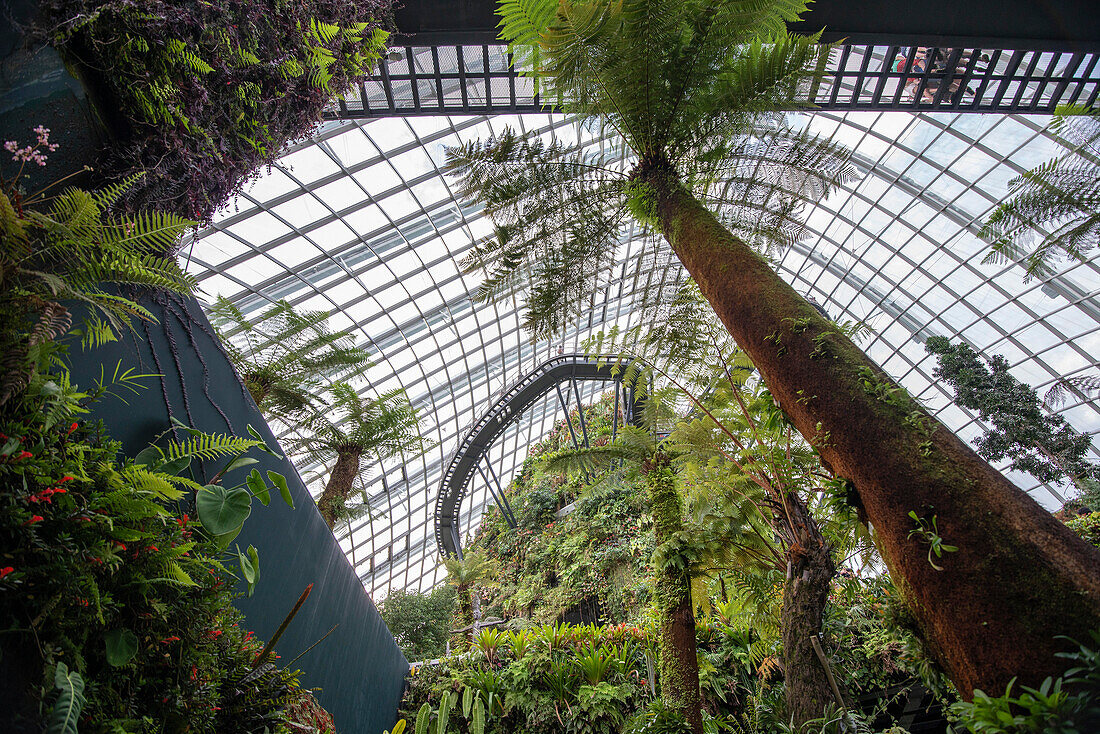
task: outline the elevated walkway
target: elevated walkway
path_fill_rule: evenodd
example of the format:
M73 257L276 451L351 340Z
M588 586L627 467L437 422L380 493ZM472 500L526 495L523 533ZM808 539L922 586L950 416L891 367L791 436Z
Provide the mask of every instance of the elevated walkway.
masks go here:
M550 359L525 376L505 392L471 428L450 459L444 472L434 512L436 541L441 555L462 557L460 522L461 504L466 495L475 472L481 476L506 521L514 528L515 520L504 492L504 487L491 464L485 459L488 451L508 426L544 397L554 390L567 417L572 404L580 408L579 381L594 381L612 383L615 390L612 435L617 434L620 405L626 423L636 424L642 402L629 385L623 386L621 369L614 369L618 357L593 358L580 354L564 354ZM574 446L590 445L582 410L580 414L580 434L569 421L569 428Z

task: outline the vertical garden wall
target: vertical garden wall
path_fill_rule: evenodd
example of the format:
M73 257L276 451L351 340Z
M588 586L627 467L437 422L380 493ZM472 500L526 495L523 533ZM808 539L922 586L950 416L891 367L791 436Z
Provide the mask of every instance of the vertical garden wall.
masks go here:
M340 731L380 732L391 725L401 696L408 665L290 462L254 451L260 471L272 470L284 473L294 500L295 510L277 501L257 509L235 542L243 548L254 544L261 558L261 576L252 598L239 597L238 604L249 626L262 639L269 640L307 585L314 584L311 594L279 642L278 649L284 660L291 660L336 625L335 631L296 664L303 670L303 686L321 688L317 699L334 717ZM115 400L102 402L95 415L103 419L110 435L123 442L125 453L135 454L169 426L170 417L207 431L246 435L251 424L270 445L277 445L264 419L240 383L196 302L168 296L143 302L161 323L140 325L118 343L73 355L72 378L76 384L88 384L100 376L100 368L110 372L118 365L165 377L145 380L148 388L125 403Z

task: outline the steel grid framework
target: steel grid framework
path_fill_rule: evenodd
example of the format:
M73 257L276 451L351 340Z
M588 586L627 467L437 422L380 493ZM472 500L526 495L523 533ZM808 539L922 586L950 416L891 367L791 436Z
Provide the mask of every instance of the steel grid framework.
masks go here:
M438 444L424 456L371 468L366 489L371 506L382 516L338 531L345 548L369 589L429 588L440 580L434 533L434 496L450 453L484 406L562 347L570 348L607 324L631 325L634 294L647 288L626 264L645 249L645 239L627 232L620 260L603 290L591 297L584 320L558 341L530 343L523 333L520 303L471 303L477 280L456 265L490 229L478 210L456 204L441 172L442 146L492 134L506 124L582 146L606 147L607 139L557 115L503 118L409 118L329 122L309 141L297 146L184 249L184 259L209 295L225 294L254 315L273 300L285 297L298 306L331 310L335 323L377 354L379 362L362 393L402 386L425 415L424 432ZM974 235L986 212L1003 196L1007 180L1062 150L1039 118L942 114L820 113L808 118L813 130L856 148L865 178L804 212L814 235L787 251L776 264L781 274L838 318L869 319L875 331L866 351L966 440L983 428L974 415L952 404L949 392L930 375L934 364L919 344L930 333L964 339L981 352L1006 354L1017 376L1042 390L1063 376L1092 374L1100 348L1100 320L1096 298L1100 272L1095 261L1067 264L1047 280L1024 282L1020 265L982 263L985 247ZM501 482L522 461L528 443L539 439L561 415L555 400L543 400L511 426L489 452ZM1100 430L1100 406L1076 394L1062 411L1076 428L1094 433ZM474 482L458 520L462 528L473 528L491 498L487 483ZM1049 504L1059 501L1061 489L1014 474L1013 480ZM297 462L316 492L324 480L324 466L313 456Z
M481 465L489 450L510 424L520 419L539 399L554 390L563 411L568 417L571 405L581 408L582 402L578 381L611 382L614 395L612 438L617 434L621 392L624 423L635 424L641 408L642 400L631 387L623 385L623 373L630 365L620 364L617 356L591 357L581 354L562 354L544 362L513 385L475 422L447 462L436 500L434 514L436 543L441 554L462 557L459 511L475 469L480 473L494 501L510 526L515 526L504 488L491 462L487 462L488 476ZM568 425L574 448L582 442L586 448L590 445L582 410L578 412L583 441L579 441L572 421ZM561 389L562 384L567 386L564 394Z
M1095 105L1100 91L1100 52L1017 50L1001 48L942 48L928 43L928 55L941 61L918 71L916 46L842 44L832 51L823 82L806 90L800 105L830 111L877 110L1025 113L1049 114L1062 104ZM399 116L493 114L548 111L548 102L535 93L532 82L515 69L505 45L462 45L398 46L382 60L377 71L326 110L328 120Z

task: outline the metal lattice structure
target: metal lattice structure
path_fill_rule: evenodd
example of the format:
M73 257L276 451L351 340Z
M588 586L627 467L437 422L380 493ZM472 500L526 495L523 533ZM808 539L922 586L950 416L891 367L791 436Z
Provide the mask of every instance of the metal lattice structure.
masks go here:
M431 587L443 580L435 535L437 494L450 458L476 421L513 385L560 352L578 352L585 337L616 324L623 328L636 324L635 299L662 274L630 267L634 259L649 256L651 242L634 230L624 233L618 261L586 305L583 320L555 341L532 341L522 328L523 304L510 300L482 304L470 299L480 280L459 265L492 227L478 209L455 201L450 183L440 171L446 146L498 134L505 125L581 148L615 152L609 135L556 114L393 117L328 121L308 140L296 145L183 247L182 259L210 298L225 294L253 318L275 299L332 313L331 324L373 352L377 363L358 387L366 395L401 386L421 413L423 434L436 444L422 456L367 467L362 484L375 516L337 529L338 537L369 591ZM791 121L856 149L861 178L804 211L811 233L775 261L781 275L837 319L866 320L874 332L864 349L966 441L984 430L973 414L952 403L952 391L931 377L935 363L921 344L930 333L964 340L980 352L1006 355L1014 375L1043 392L1061 378L1096 374L1100 342L1100 263L1065 261L1051 277L1026 281L1020 264L983 264L988 246L975 236L985 216L1005 195L1009 179L1065 150L1040 115L862 112L793 115ZM563 414L553 392L535 401L488 446L485 460L505 488L532 443L541 439ZM475 473L454 519L464 533L476 528L483 511L493 503L489 481ZM1059 409L1073 427L1095 435L1100 429L1100 404L1076 393ZM1068 488L1040 484L1026 474L1010 477L1048 507L1059 505ZM295 463L315 494L323 487L327 469L314 457L302 456ZM594 402L606 386L582 381L579 400ZM288 436L294 427L275 425L276 432Z
M927 44L929 57L940 60L920 70L917 61L918 46L843 44L832 52L823 82L807 91L804 102L823 110L888 110L1024 113L1052 114L1059 104L1095 105L1100 90L1100 52L1017 50L1001 48L945 48ZM515 68L505 46L494 44L397 46L381 62L378 70L325 111L328 119L352 119L397 116L488 114L538 112L550 103L536 95L532 81Z
M617 434L620 411L625 423L634 423L641 406L641 399L629 385L623 386L622 371L627 366L619 364L615 355L595 358L580 354L562 354L546 361L509 388L473 425L448 460L436 499L434 515L436 543L441 553L461 557L460 509L475 470L481 475L495 504L511 527L517 526L504 489L491 461L486 461L490 450L511 422L522 419L526 411L542 398L553 391L563 412L568 416L571 404L576 409L582 406L580 382L611 383L613 395L612 441ZM578 411L580 436L571 421L568 426L574 448L589 447L590 443L583 411Z

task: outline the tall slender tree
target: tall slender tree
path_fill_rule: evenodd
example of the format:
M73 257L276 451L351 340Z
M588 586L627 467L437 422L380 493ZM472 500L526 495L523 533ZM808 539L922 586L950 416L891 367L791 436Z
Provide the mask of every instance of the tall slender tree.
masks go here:
M819 79L828 51L810 39L787 36L785 24L805 8L802 0L501 0L502 30L518 60L531 68L546 99L618 132L630 167L625 173L607 160L509 136L453 151L450 168L461 180L461 192L482 202L499 229L496 239L482 244L476 256L491 264L485 293L528 291L528 326L537 332L553 331L578 310L615 255L623 220L629 213L661 234L738 344L745 350L789 419L835 474L852 482L863 516L874 526L880 550L933 652L962 693L1003 689L1013 677L1033 686L1061 667L1059 634L1084 639L1100 622L1100 552L1083 542L933 418L836 327L780 278L745 235L763 234L780 246L800 203L843 177L845 162L839 152L778 126L761 125L762 118L787 108ZM959 547L941 567L929 564L927 527L935 520L939 542Z
M296 451L336 459L325 487L317 502L321 514L331 530L349 510L348 503L361 473L361 464L364 457L373 457L379 460L423 450L424 443L419 433L416 413L401 390L395 390L373 398L362 398L349 383L337 382L327 387L328 400L305 413L298 424L304 436L290 439L288 443Z
M668 439L656 438L661 429L671 427L671 423L654 420L658 414L675 418L675 413L668 413L663 400L649 399L646 404L648 430L625 425L614 443L562 452L547 460L544 468L553 471L585 472L607 467L609 462L628 461L640 467L645 487L645 502L653 518L655 537L658 547L653 558L653 597L658 620L658 661L661 696L665 704L683 716L695 734L703 734L703 726L697 654L695 610L692 600L692 566L681 551L685 533L684 509L679 476L674 464L675 454Z
M443 562L448 574L447 583L455 589L458 605L458 615L461 622L468 625L470 634L462 638L468 644L477 637L481 620L480 589L484 582L491 580L496 571L496 565L481 553L468 553L463 558L445 557Z
M870 555L870 542L846 509L840 513L815 511L813 501L827 485L837 485L822 467L814 450L797 437L755 375L753 365L730 339L692 283L687 284L653 325L599 334L585 343L590 352L619 354L630 365L646 363L690 411L687 420L678 420L667 440L676 453L691 522L690 535L712 571L737 565L739 572L776 576L783 589L778 619L785 673L788 714L798 727L815 718L835 699L824 662L819 658L813 642L822 634L827 595L836 572L835 547ZM637 382L629 366L624 377Z
M1008 360L997 354L984 360L964 342L953 344L945 337L932 336L926 340L926 351L936 355L938 363L933 375L953 385L958 405L978 411L981 419L992 423L994 427L975 441L979 454L992 462L1011 458L1011 469L1030 473L1041 482L1053 482L1068 478L1079 490L1086 490L1091 483L1100 482L1100 466L1086 459L1092 443L1091 436L1077 432L1059 415L1045 413L1036 391L1010 375Z

